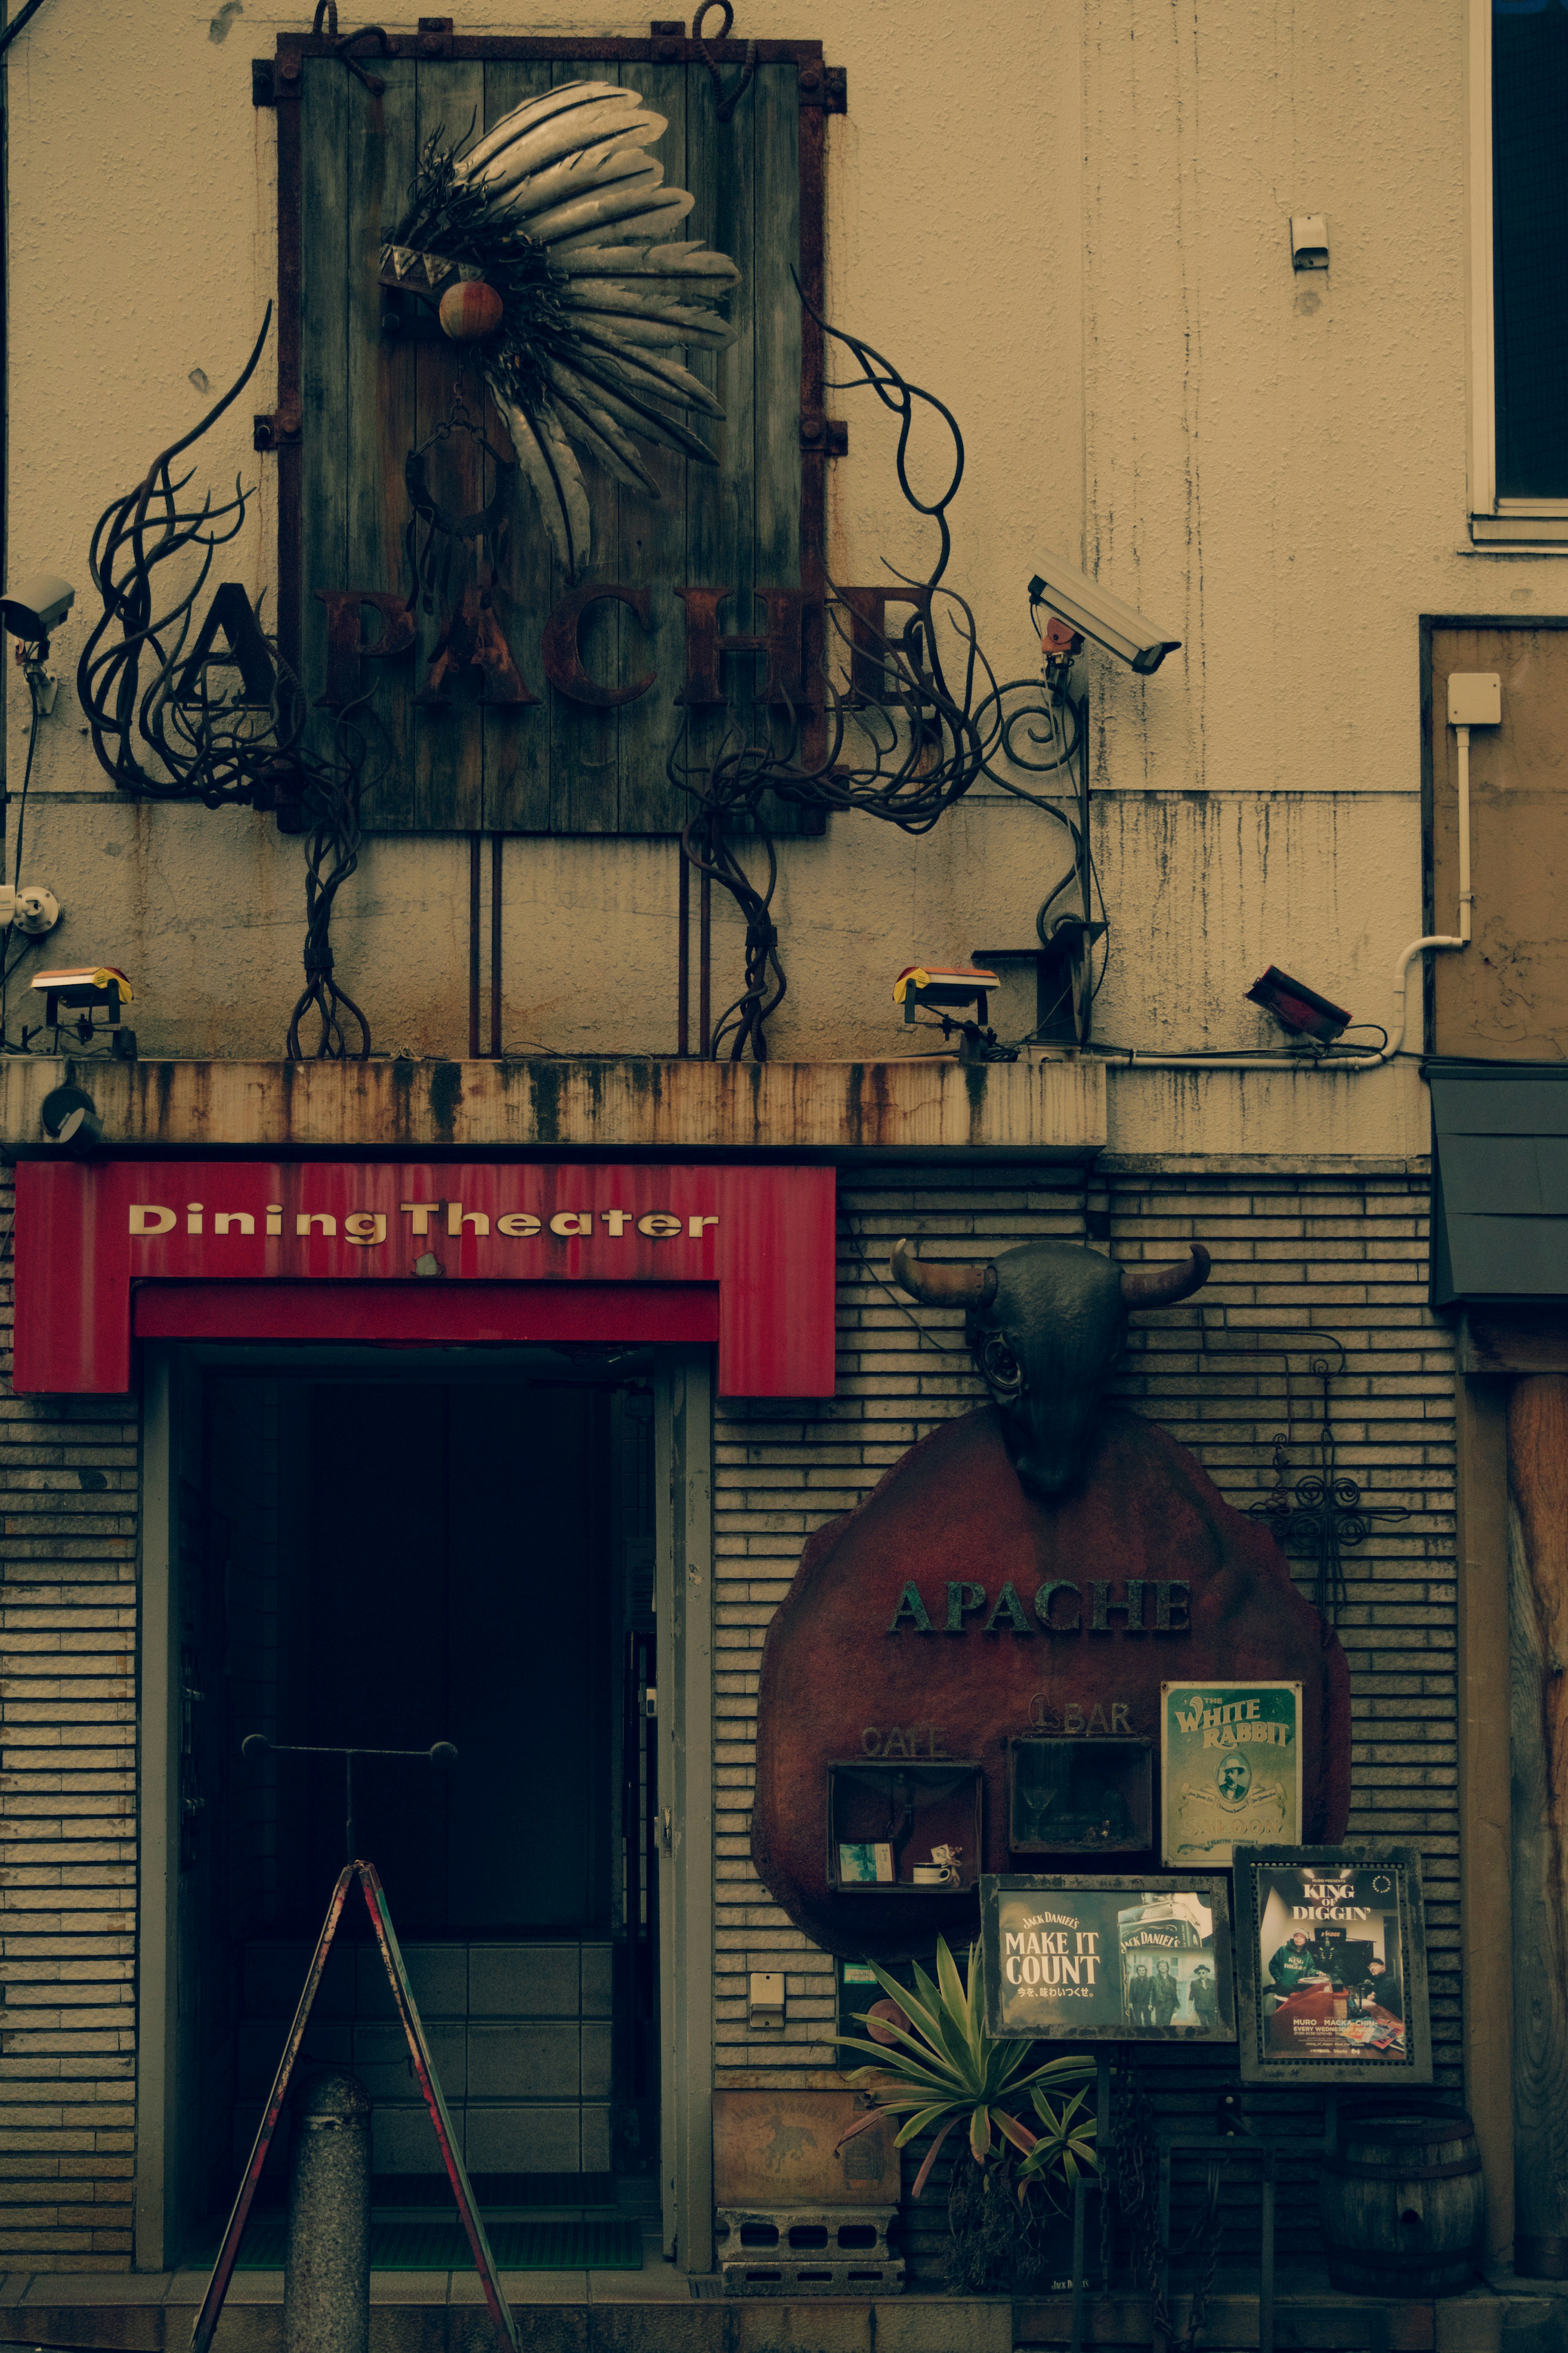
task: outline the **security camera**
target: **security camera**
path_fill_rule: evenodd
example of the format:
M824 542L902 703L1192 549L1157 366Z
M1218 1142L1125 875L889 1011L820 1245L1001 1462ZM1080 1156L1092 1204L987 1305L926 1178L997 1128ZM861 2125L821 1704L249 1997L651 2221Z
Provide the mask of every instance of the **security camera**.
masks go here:
M37 884L19 887L0 883L0 929L15 927L28 936L40 937L47 934L59 919L59 907L56 896L47 887Z
M0 627L25 642L35 643L46 640L74 604L75 592L71 586L59 576L42 573L26 577L0 598Z
M1156 671L1167 653L1178 649L1182 641L1170 639L1146 621L1137 611L1060 556L1047 555L1041 571L1029 583L1030 602L1043 605L1069 622L1073 628L1126 662L1140 675Z

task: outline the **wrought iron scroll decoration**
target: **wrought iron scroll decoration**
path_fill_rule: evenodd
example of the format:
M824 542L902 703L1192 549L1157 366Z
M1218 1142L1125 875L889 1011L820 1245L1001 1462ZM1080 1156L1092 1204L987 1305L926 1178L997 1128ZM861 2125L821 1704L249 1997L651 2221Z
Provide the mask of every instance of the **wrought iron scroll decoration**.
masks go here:
M349 1028L358 1028L357 1059L368 1058L372 1041L365 1014L335 983L330 933L332 902L358 863L361 792L381 771L386 757L385 734L369 710L369 688L334 711L327 748L309 743L305 691L237 583L219 586L193 642L195 604L210 577L216 552L238 535L253 495L237 477L233 499L184 502L193 472L174 478L173 462L204 436L249 383L271 324L271 303L242 374L193 429L154 457L142 480L107 506L91 536L89 570L103 608L79 658L77 686L94 754L117 788L144 799L277 809L281 828L307 835L305 983L287 1032L289 1059L305 1059L300 1026L313 1011L320 1022L314 1058L350 1058ZM239 692L215 692L214 672L239 672ZM227 651L217 650L219 628L227 635Z
M697 43L713 85L717 121L725 125L731 120L739 103L754 77L757 64L757 42L753 39L746 41L741 72L726 90L719 66L723 44L728 40L733 25L733 9L730 0L703 0L693 17L691 37ZM716 7L722 12L722 24L717 37L704 37L701 27L710 12Z
M787 993L772 909L778 861L760 806L770 792L789 805L827 813L859 811L922 836L983 778L1046 811L1066 828L1072 843L1072 861L1040 909L1040 937L1047 943L1047 912L1076 878L1081 884L1086 925L1090 878L1086 823L1007 775L997 762L1039 776L1065 767L1083 745L1086 713L1067 691L1071 658L1047 656L1039 677L1000 682L980 643L973 609L943 579L952 547L948 512L963 480L965 449L957 419L937 396L911 383L878 350L823 318L795 279L806 314L853 359L858 374L826 383L826 390L870 389L899 422L894 468L905 504L939 531L937 559L923 581L887 566L913 612L900 632L890 636L862 612L855 614L831 579L826 619L849 663L847 690L831 674L826 644L803 671L806 692L782 691L776 726L743 720L731 703L725 739L710 763L691 761L689 720L666 762L669 776L696 804L681 836L688 861L731 895L745 923L744 987L714 1022L709 1055L768 1057L765 1024ZM910 442L921 413L938 420L951 437L952 460L945 484L934 497L921 498L909 477ZM735 821L743 818L762 843L768 871L765 888L751 881L737 853ZM956 648L951 675L943 659L943 621L951 627Z
M1345 1345L1333 1335L1310 1327L1228 1327L1258 1342L1251 1354L1279 1354L1285 1361L1286 1430L1273 1433L1271 1464L1275 1482L1267 1494L1249 1505L1249 1515L1268 1525L1285 1553L1313 1562L1313 1606L1332 1624L1348 1599L1342 1549L1364 1543L1375 1521L1401 1521L1411 1516L1406 1507L1365 1504L1358 1482L1337 1472L1330 1383L1346 1370ZM1308 1374L1321 1383L1321 1418L1317 1432L1318 1470L1288 1484L1292 1423L1290 1356L1309 1352ZM1213 1352L1206 1324L1203 1343L1205 1352ZM1305 1346L1288 1344L1293 1331Z
M888 566L912 616L896 636L849 607L831 581L827 617L849 664L847 690L830 674L824 644L816 692L784 690L784 723L741 725L733 707L721 751L706 765L688 760L689 720L666 762L669 777L697 803L681 836L685 857L733 897L745 923L744 987L714 1024L709 1053L767 1059L765 1024L787 990L771 909L779 873L775 848L759 810L765 794L822 812L858 810L921 836L983 778L1042 809L1067 828L1073 855L1038 913L1043 944L1051 906L1077 879L1088 920L1091 875L1084 784L1076 819L996 764L1042 777L1082 756L1086 710L1068 692L1070 658L1047 654L1039 678L1000 681L981 646L972 607L943 581L952 545L948 513L965 468L963 436L952 411L863 341L827 323L796 283L804 305L826 335L848 352L859 372L827 389L870 389L899 422L894 470L906 504L939 531L937 559L923 581ZM142 480L107 507L93 534L89 570L103 607L79 661L78 684L95 754L118 788L142 797L294 810L290 829L308 833L306 983L289 1029L289 1059L304 1058L300 1026L313 1009L320 1021L316 1057L368 1057L371 1033L363 1012L336 986L329 931L334 900L358 862L361 793L383 772L389 748L366 688L335 708L330 752L308 743L305 691L236 586L226 655L215 650L221 586L192 646L195 603L208 581L216 552L243 528L250 494L237 478L233 500L182 506L191 474L174 480L172 461L202 438L251 379L269 329L271 307L243 373L192 430L154 458ZM942 421L953 451L945 488L922 499L909 478L909 443L921 410ZM753 884L738 858L732 824L748 818L767 859L766 888ZM239 668L243 694L214 696L209 672ZM428 501L409 480L416 513L438 532L454 528ZM460 536L491 537L489 511L458 520ZM957 643L951 680L942 649L944 620ZM158 605L165 565L185 583Z
M339 36L337 0L318 0L312 25L312 37L321 37L325 23L326 37L334 43L334 54L371 96L380 98L386 87L380 78L368 72L352 54L353 47L363 40L374 38L379 45L379 53L385 58L393 54L385 31L380 26L367 26L346 35Z

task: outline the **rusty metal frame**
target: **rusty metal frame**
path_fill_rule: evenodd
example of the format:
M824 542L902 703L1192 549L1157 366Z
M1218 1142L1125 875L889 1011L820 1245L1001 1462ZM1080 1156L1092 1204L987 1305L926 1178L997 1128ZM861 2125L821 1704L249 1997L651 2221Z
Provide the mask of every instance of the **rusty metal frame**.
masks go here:
M395 58L479 63L578 59L642 65L698 64L742 67L752 50L758 65L794 63L799 80L800 264L803 292L801 391L801 586L819 600L826 595L826 463L847 447L843 427L825 416L825 337L813 311L825 309L826 116L847 111L846 73L825 64L820 40L699 43L679 22L654 22L647 38L458 35L449 19L424 19L415 34L386 34L383 54ZM284 33L278 36L275 58L253 60L253 103L273 105L278 115L278 406L255 421L255 447L277 455L279 556L278 628L280 650L297 670L301 658L302 580L301 194L300 98L306 60L337 57L340 45L329 37Z
M363 1893L420 2088L425 2098L497 2337L515 2353L521 2353L518 2337L435 2069L381 1882L373 1863L361 1860L345 1864L335 1883L275 2076L192 2336L191 2353L209 2353L236 2267L244 2233L350 1888L357 1881Z

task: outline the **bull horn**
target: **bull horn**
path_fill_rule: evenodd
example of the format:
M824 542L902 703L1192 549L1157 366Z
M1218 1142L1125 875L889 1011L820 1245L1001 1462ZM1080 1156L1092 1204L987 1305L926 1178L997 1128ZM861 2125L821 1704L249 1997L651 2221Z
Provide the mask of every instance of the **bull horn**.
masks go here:
M1194 1294L1207 1281L1211 1269L1210 1252L1200 1243L1190 1244L1190 1262L1139 1270L1122 1269L1121 1280L1121 1298L1128 1307L1154 1307L1173 1304Z
M995 1266L923 1261L911 1253L907 1239L899 1240L891 1256L891 1271L897 1283L924 1303L977 1306L990 1300L995 1293L997 1282Z

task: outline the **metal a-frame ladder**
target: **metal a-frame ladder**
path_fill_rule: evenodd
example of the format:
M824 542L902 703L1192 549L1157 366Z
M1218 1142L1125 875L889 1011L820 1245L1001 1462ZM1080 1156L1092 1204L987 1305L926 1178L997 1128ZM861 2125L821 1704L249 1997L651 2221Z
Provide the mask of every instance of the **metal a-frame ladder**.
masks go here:
M502 2291L489 2244L443 2096L382 1885L374 1864L359 1859L345 1865L337 1881L208 2286L193 2329L192 2353L209 2352L237 2261L242 2237L347 1897L356 1878L363 1892L398 2014L498 2338L513 2353L521 2353L516 2326Z

